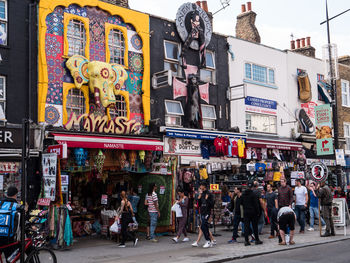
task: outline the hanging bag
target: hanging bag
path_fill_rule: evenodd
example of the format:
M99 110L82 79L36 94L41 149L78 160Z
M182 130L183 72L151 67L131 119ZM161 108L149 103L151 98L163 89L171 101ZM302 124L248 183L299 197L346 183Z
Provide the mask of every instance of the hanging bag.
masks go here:
M172 206L171 211L172 211L176 213L176 217L182 217L183 215L182 216L182 211L180 205L177 203L176 203Z
M17 230L19 222L17 208L18 204L13 202L5 201L0 201L0 237L13 237L15 234Z

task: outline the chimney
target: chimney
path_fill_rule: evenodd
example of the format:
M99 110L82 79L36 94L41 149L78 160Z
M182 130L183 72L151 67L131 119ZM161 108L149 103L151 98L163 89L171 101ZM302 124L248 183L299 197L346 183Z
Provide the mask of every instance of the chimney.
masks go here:
M208 12L208 8L207 1L202 1L202 8L207 14Z
M291 40L291 50L294 50L295 48L295 41L293 40Z
M211 28L213 32L213 17L212 13L208 11L208 6L207 1L196 1L196 5L204 10L207 14L211 23Z
M291 50L296 53L303 54L303 55L315 58L315 48L311 46L311 38L309 37L304 38L298 39L296 41L297 45L296 49L293 49L293 45L292 43L293 39L291 42ZM305 44L305 40L306 38L306 46ZM301 46L300 44L301 41Z
M129 8L128 0L99 0L103 2L104 2L118 6L126 8Z
M245 5L242 4L241 9L242 13L237 16L236 31L236 37L242 39L253 42L258 43L262 42L258 31L255 25L256 16L257 14L253 11L252 10L251 2L247 2L247 12L245 12Z
M344 56L342 56L338 57L338 63L345 65L350 66L350 56L348 55Z

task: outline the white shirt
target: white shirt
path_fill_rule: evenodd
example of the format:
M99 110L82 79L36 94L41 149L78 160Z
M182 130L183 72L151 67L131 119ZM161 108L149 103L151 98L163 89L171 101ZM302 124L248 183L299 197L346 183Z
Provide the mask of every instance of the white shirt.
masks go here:
M290 213L294 213L294 211L289 207L282 207L279 211L277 217L278 221L279 219L283 214Z
M306 201L306 198L307 190L305 186L301 186L299 187L295 187L294 193L296 197L296 205L305 205Z

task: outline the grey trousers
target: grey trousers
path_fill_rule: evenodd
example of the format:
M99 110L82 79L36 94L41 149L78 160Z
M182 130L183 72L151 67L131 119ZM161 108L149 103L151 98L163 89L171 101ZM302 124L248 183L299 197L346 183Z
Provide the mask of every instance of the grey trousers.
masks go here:
M326 233L330 233L333 234L335 233L333 221L332 216L332 206L322 206L322 210L324 218L326 225Z

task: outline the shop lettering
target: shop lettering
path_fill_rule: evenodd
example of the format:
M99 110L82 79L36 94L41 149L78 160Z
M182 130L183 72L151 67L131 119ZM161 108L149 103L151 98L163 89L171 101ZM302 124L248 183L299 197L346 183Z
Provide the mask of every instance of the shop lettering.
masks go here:
M0 143L9 143L13 144L14 142L12 138L12 132L10 131L0 131Z
M179 144L179 150L188 150L197 151L199 150L199 146L194 145L190 144L189 145L183 144Z
M83 114L77 117L75 113L72 113L68 121L64 126L67 130L71 130L74 126L79 126L81 121L84 120L83 126L85 131L90 132L108 133L115 134L139 134L140 130L141 124L135 120L129 120L125 117L117 117L109 121L107 115L101 116L97 116L93 114L87 115L89 114Z
M0 164L0 173L17 173L18 171L18 164L13 162L3 162L1 163Z

